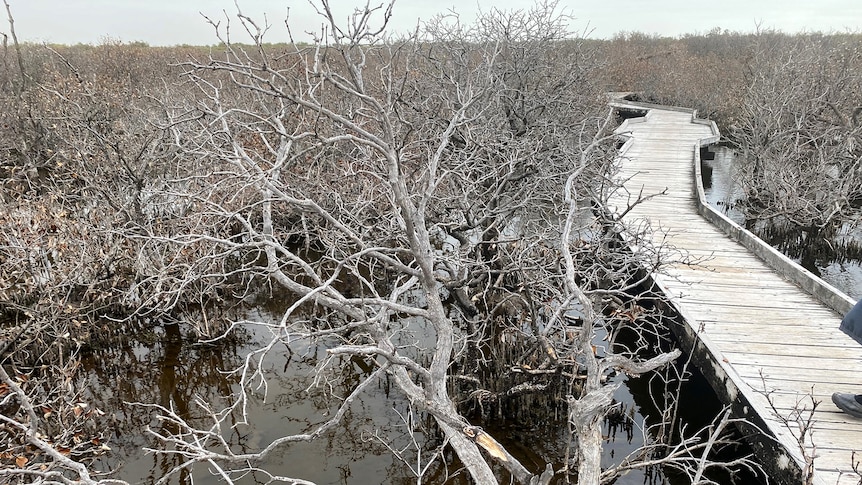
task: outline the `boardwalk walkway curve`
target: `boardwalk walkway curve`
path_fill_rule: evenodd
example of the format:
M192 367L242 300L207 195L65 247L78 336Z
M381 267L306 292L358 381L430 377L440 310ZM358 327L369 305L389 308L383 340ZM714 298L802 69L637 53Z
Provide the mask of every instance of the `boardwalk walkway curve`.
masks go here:
M647 112L645 116L625 120L615 133L627 139L618 157L624 188L611 198L609 209L621 213L636 194L660 194L636 206L622 218L623 224L640 226L647 222L654 231L653 241L657 245L669 241L674 247L701 261L697 264L675 264L653 278L685 321L681 333L697 345L695 352L706 355L700 366L721 397L774 436L771 467L791 476L803 467L805 455L800 449L794 411L800 408L805 419L814 408L811 438L805 442L806 454L814 456L814 485L859 484L860 476L853 471L853 459L862 460L862 421L841 413L830 400L832 392L862 392L862 346L839 329L840 320L855 302L782 255L706 204L699 169L699 148L720 139L714 122L697 119L694 110L614 100L610 104L617 109Z

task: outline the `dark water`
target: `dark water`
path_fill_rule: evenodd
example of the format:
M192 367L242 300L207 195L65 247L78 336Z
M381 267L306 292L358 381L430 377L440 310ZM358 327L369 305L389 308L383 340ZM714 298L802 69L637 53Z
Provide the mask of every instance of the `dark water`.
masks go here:
M86 388L94 405L107 412L102 424L112 429L109 444L113 451L100 459L99 467L133 483L152 483L180 463L181 458L142 452L145 447L161 448L146 428L160 434L177 429L156 419L156 410L133 403L158 403L198 427L209 427L213 422L198 401L218 410L229 405L239 389L239 375L230 371L239 368L246 356L272 342L273 334L266 326L246 324L233 337L215 346L200 345L187 325L153 325L150 330L142 329L134 339L90 352L84 361ZM437 451L442 441L433 424L411 415L403 397L383 378L364 392L337 426L317 440L283 446L258 465L270 473L327 484L417 483L411 468L422 468ZM327 357L325 342L317 345L295 337L287 344L280 338L267 355L253 354L266 378L265 388L258 379L246 407L247 425L237 411L222 423L222 434L235 452L256 451L282 435L306 432L331 417L340 402L370 370L368 365L351 359L329 362L330 372L317 373ZM519 416L499 417L476 421L494 435L531 469L538 472L550 460L558 470L568 434L563 403L549 395L540 395L520 401ZM619 374L612 379L623 383L615 396L617 403L611 416L604 424L604 462L610 466L641 446L649 433L645 428L659 419L653 395L662 395L661 379L649 376L630 378ZM680 410L692 430L708 424L719 411L718 401L703 379L695 374L685 386ZM449 450L429 468L425 483L469 483ZM620 485L683 483L687 482L664 477L661 470L633 471L614 482ZM175 476L169 483L223 483L206 464L200 464ZM281 314L262 307L246 311L242 318L264 324L277 324ZM270 476L260 471L235 478L236 484L268 483ZM398 460L384 443L399 451L410 465ZM422 328L407 328L405 332L421 338Z
M157 421L155 410L132 403L153 402L173 410L190 423L205 428L213 423L197 399L218 410L229 405L239 388L239 376L228 371L239 368L245 356L270 342L269 330L251 325L243 327L239 336L216 346L195 345L193 336L182 334L183 326L157 326L151 334L152 342L133 342L109 355L94 354L87 360L89 388L94 400L101 399L100 409L113 411L114 429L111 446L116 452L102 464L108 468L120 467L117 476L133 483L153 483L181 461L142 452L142 446L159 447L156 441L145 433L146 426L159 433L175 429ZM342 375L328 375L326 382L315 382L315 369L326 357L324 346L311 346L299 339L287 345L276 346L259 364L267 380L265 389L255 384L246 408L247 425L238 411L222 425L222 433L236 452L258 450L279 436L307 432L330 417L338 405L328 395L346 396L366 370L348 360L336 364ZM323 483L380 483L384 476L389 483L408 483L409 471L395 463L392 455L374 437L375 432L383 433L402 424L399 416L408 412L386 388L372 387L352 407L341 424L318 440L283 446L260 464L271 473ZM189 473L179 473L170 483L222 483L205 464L199 464ZM261 472L236 479L236 483L266 483L269 477ZM108 363L108 359L119 361L118 369ZM246 315L253 320L263 315Z
M714 146L709 148L715 155L713 160L703 160L702 164L705 194L708 202L740 225L745 226L745 218L742 213L734 208L735 202L743 197L743 190L735 183L736 177L735 173L737 160L735 151L730 148L722 146ZM817 261L816 270L823 280L855 299L862 299L862 262L857 260L843 261ZM862 226L854 229L848 229L846 237L862 242Z

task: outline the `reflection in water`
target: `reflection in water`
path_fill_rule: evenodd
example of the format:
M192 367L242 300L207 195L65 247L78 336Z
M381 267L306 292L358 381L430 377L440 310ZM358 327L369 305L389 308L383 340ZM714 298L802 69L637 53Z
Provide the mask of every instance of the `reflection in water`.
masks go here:
M144 453L144 447L158 447L158 443L144 431L148 428L162 434L178 431L156 418L156 409L137 403L155 403L171 410L195 426L205 428L212 422L195 400L201 400L216 410L229 406L239 384L239 377L230 371L239 367L248 353L270 339L269 330L254 326L243 327L231 338L212 346L195 345L193 329L170 323L138 334L138 341L117 342L93 351L84 359L86 384L92 399L102 409L111 410L112 453L96 464L102 471L116 470L116 476L134 483L153 483L183 462L178 455ZM335 430L312 442L286 446L268 457L261 467L274 474L300 478L318 483L379 483L383 478L392 483L415 483L408 468L399 463L377 437L387 437L389 445L405 452L405 457L415 461L418 451L408 452L414 441L429 457L442 440L426 423L410 423L411 431L407 432L403 417L410 413L406 404L392 395L388 383L382 379L376 388L362 395ZM248 405L249 426L235 417L231 428L222 431L234 451L255 451L285 434L305 432L328 419L339 403L332 395L345 398L372 369L364 362L345 357L330 366L336 370L317 380L315 375L322 361L327 358L325 345L313 346L302 340L294 340L260 363L267 378L267 388L254 394ZM193 470L183 470L169 483L224 483L199 464ZM270 477L262 473L249 473L235 483L266 483ZM253 310L246 317L252 319L267 317L269 323L278 318ZM438 477L452 472L439 466Z
M156 419L152 408L141 406L140 403L154 403L165 407L190 420L201 419L191 407L194 397L200 396L208 402L217 403L229 394L235 379L221 371L239 365L237 338L228 339L215 348L185 346L180 324L165 324L143 330L137 334L137 340L115 341L92 350L81 359L85 370L83 377L91 399L110 412L108 417L113 431L111 446L114 452L102 460L101 467L105 470L117 470L117 476L135 483L152 483L180 462L178 457L171 459L166 455L145 454L142 448L155 445L145 431L148 427L158 432L176 431ZM188 474L183 472L179 482L188 482Z
M110 444L114 452L99 463L103 470L116 470L116 476L134 483L153 483L183 462L179 456L142 452L145 447L158 447L158 443L144 431L148 428L160 433L176 431L155 418L157 410L134 403L158 403L198 427L209 427L211 420L195 400L202 400L216 410L229 406L239 386L239 376L229 371L239 368L248 353L270 341L273 334L268 327L247 324L217 346L194 345L194 330L183 325L165 324L138 334L138 340L118 343L93 351L86 360L86 379L93 399L101 409L112 410L113 437ZM260 467L273 474L298 478L321 484L416 483L415 470L427 469L424 483L470 484L452 451L445 447L437 427L425 416L414 416L405 401L383 377L355 401L341 424L315 441L286 445L267 457ZM308 431L330 418L340 403L374 368L362 359L344 357L334 361L326 352L326 342L315 346L303 339L285 339L259 364L268 386L258 388L248 403L249 425L235 417L221 432L235 451L257 451L280 436ZM549 460L557 470L563 467L568 439L565 401L551 391L525 395L472 415L476 422L493 434L533 471L540 471ZM631 379L619 374L611 379L624 382L614 397L618 403L605 422L605 464L615 463L644 444L645 426L657 422L652 394L662 395L647 378ZM177 473L169 483L184 484L223 483L203 465ZM669 483L659 470L633 471L614 482L620 485ZM407 342L419 342L428 335L420 322L407 320L401 336ZM240 316L247 320L271 324L281 316L260 306ZM244 484L267 483L271 477L257 470L235 480ZM697 400L698 405L689 405L696 426L712 417ZM320 374L324 361L330 371Z
M710 152L714 154L713 159L709 160L702 159L701 165L704 185L704 193L708 203L722 212L737 224L745 225L745 218L741 211L736 209L737 201L744 196L742 189L736 183L735 152L730 148L723 146L710 147Z

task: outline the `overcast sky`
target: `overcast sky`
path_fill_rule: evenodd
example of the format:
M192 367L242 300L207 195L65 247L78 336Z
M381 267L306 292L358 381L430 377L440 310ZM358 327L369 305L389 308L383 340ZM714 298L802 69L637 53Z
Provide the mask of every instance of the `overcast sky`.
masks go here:
M560 0L559 5L577 18L572 27L577 31L588 32L590 38L609 38L618 33L635 31L666 36L678 36L688 33L704 33L716 27L733 31L752 32L758 26L794 33L803 31L838 32L862 32L862 0ZM212 30L200 14L223 20L225 9L230 15L236 12L233 0L9 0L19 40L60 43L97 43L106 38L124 41L143 41L153 45L216 44ZM416 25L417 19L425 19L451 8L469 22L481 8L523 9L535 4L530 0L396 0L393 17L394 30L403 32ZM242 12L256 19L267 18L274 27L266 40L279 42L287 39L283 21L290 5L291 24L295 33L313 29L320 24L305 0L238 0ZM359 1L331 0L338 16L345 17ZM9 32L8 23L0 20L0 32ZM375 5L382 0L371 0Z

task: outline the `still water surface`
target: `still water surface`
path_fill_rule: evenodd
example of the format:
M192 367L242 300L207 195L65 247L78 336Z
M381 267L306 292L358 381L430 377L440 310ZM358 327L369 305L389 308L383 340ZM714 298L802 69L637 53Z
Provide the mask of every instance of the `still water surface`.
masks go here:
M164 406L201 428L212 424L197 399L217 409L228 404L239 388L237 375L228 371L239 367L246 355L270 341L271 334L267 328L246 324L237 337L217 346L200 346L177 325L161 325L152 330L142 330L137 339L89 355L86 360L86 386L94 403L108 414L113 429L110 444L114 452L102 458L99 466L132 483L151 484L180 463L181 458L142 452L145 447L159 447L147 429L162 433L176 429L156 419L155 409L133 403L150 402ZM320 484L417 483L410 469L424 467L441 442L433 427L412 421L406 402L382 379L353 405L343 422L317 440L284 446L271 455L260 465L270 473L307 480ZM346 396L369 369L349 359L339 363L324 381L314 377L326 357L325 346L296 340L275 349L261 363L267 379L266 396L260 388L250 399L247 410L249 424L241 423L237 416L227 422L222 433L234 451L256 451L282 435L305 432L329 418L337 406L327 395ZM563 408L548 396L538 396L520 409L518 419L496 419L480 422L530 468L538 472L550 459L558 470L567 435ZM621 375L613 378L623 382L615 397L621 419L605 421L604 463L615 463L644 443L644 425L657 416L652 395L659 391L649 376L631 379ZM703 380L695 379L685 386L682 411L693 430L707 424L718 412L719 403ZM424 483L469 483L449 451L443 451L443 458L432 465ZM178 474L170 483L222 483L206 465L198 464L192 471ZM649 475L634 471L616 481L620 485L686 483L664 478L658 470ZM262 307L249 310L244 319L270 323L278 322L281 314ZM266 483L271 477L258 471L237 479L236 483L251 484ZM403 453L410 466L396 459L378 436Z

